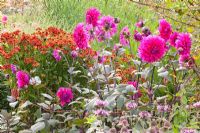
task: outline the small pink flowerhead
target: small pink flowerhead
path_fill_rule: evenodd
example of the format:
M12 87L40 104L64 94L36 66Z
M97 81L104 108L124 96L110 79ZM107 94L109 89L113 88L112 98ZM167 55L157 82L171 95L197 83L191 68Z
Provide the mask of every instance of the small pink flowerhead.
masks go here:
M169 41L171 46L175 47L176 45L176 41L179 33L177 32L173 32L170 36Z
M182 128L180 132L181 133L197 133L197 130L190 128Z
M25 88L28 87L30 77L29 76L26 72L20 70L20 72L19 70L16 74L17 84L19 89Z
M75 27L73 35L74 39L75 42L79 49L85 49L89 47L89 41L90 37L88 33L85 28L84 23L80 23Z
M2 20L1 20L3 24L6 24L8 19L9 18L5 15L3 15L2 18Z
M94 114L101 117L105 117L109 115L109 112L107 110L101 109L96 110L94 113L96 113Z
M142 34L136 31L135 32L133 36L134 40L138 41L139 43L143 38Z
M160 35L159 33L160 37L161 37L166 41L169 39L172 32L172 30L171 26L165 19L161 19L159 22L159 28L158 28Z
M157 105L157 108L158 112L169 112L170 110L170 106L168 105Z
M193 105L194 108L200 108L200 101L199 101L195 103Z
M61 58L60 51L58 50L53 50L53 54L52 54L55 59L57 62L60 61L62 57Z
M165 54L166 50L166 46L165 42L161 37L157 36L150 36L146 37L142 40L138 49L138 51L139 55L142 60L143 61L149 63L151 63L161 60L162 58Z
M97 26L97 22L101 14L99 10L96 8L89 8L86 12L86 23L88 24L92 24L94 27Z
M91 41L95 39L95 35L94 30L95 29L91 24L87 24L85 27L85 28L88 33L89 37L89 41Z
M69 88L60 87L57 92L57 94L56 94L60 101L61 106L64 106L72 101L73 97L73 93L71 89Z
M179 33L177 39L175 43L177 45L175 45L177 49L178 50L180 55L189 54L190 53L191 45L192 44L191 41L190 35L187 33Z
M97 107L103 108L107 106L108 104L108 102L107 101L97 100L95 104Z
M146 111L141 111L139 114L139 116L143 119L151 118L152 117L151 113L150 113Z
M74 50L71 52L71 54L72 58L76 58L78 56L78 52Z
M135 25L136 27L141 28L144 26L144 21L140 20L142 21L138 21Z
M137 108L138 104L136 102L132 101L128 102L126 105L126 109L128 110L132 110Z
M124 27L120 33L120 43L124 46L129 46L130 42L130 32L127 26L125 27Z

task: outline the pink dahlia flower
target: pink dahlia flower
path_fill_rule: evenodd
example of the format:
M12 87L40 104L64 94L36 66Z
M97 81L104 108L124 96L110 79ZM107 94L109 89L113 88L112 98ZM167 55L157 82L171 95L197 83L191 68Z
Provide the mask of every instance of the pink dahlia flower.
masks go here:
M2 20L1 20L3 24L6 24L8 19L8 18L5 14L2 18Z
M98 22L97 28L95 32L98 40L100 42L105 40L106 39L110 39L114 36L117 31L117 24L115 23L115 19L111 16L103 16Z
M127 26L125 27L124 27L120 33L120 43L125 46L128 46L130 43L130 39L129 41L130 37L130 32Z
M159 22L159 29L158 29L160 33L160 36L166 41L169 39L172 32L172 30L171 26L165 19L161 19Z
M191 39L189 34L187 33L180 33L177 38L176 43L176 47L178 50L180 55L189 54L190 53L191 45Z
M166 45L164 39L160 38L162 37L156 36L149 36L147 37L146 37L142 40L138 49L139 55L142 60L142 61L146 62L151 63L158 61L164 56L166 49Z
M97 22L99 18L99 17L101 14L99 10L95 8L91 8L87 10L86 13L86 23L88 24L92 24L94 27L97 26Z
M141 28L144 26L144 22L141 20L142 21L138 21L135 25L136 27Z
M58 50L53 50L53 57L54 57L56 61L60 61L62 57L61 57L59 53L61 52Z
M176 41L178 36L178 32L174 32L174 33L170 35L169 41L171 46L175 47L176 45Z
M74 39L75 42L78 47L78 48L83 49L85 49L89 47L89 35L84 26L84 23L80 23L75 27L73 35Z
M69 88L60 87L57 92L57 94L56 94L60 101L61 106L66 106L64 105L70 103L73 98L73 93L71 89Z
M19 89L20 89L28 87L30 77L29 76L26 72L22 71L18 71L16 74L17 84Z
M191 58L189 54L183 54L185 55L180 55L179 60L179 64L182 65L185 63L187 63Z

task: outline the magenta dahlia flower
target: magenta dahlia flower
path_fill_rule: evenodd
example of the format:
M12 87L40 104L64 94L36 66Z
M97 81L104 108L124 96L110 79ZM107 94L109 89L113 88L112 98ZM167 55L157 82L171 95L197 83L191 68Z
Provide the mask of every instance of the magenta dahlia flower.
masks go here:
M158 28L161 37L166 41L169 39L172 32L172 30L171 26L165 19L161 19L159 22L159 30Z
M97 28L95 32L98 40L100 42L105 40L106 39L110 39L114 36L117 31L117 24L115 23L115 19L111 16L103 16L98 22Z
M138 49L139 55L142 60L143 61L148 63L152 63L158 61L164 56L166 49L166 45L164 39L160 38L162 37L156 36L149 36L147 37L146 37L142 40Z
M178 32L173 32L170 36L169 41L171 46L175 47L176 45L176 41L178 36Z
M80 23L75 27L73 35L74 39L75 42L78 47L78 48L83 49L85 49L89 47L89 35L84 26L84 23Z
M175 43L176 44L176 48L178 49L180 55L189 54L190 53L191 45L191 39L189 34L187 33L179 33L179 34Z
M28 87L30 77L29 76L26 72L22 71L18 71L16 74L17 84L19 89L20 89Z
M128 46L130 43L130 32L127 26L125 27L124 27L120 33L120 43L124 46Z
M59 53L61 52L58 50L53 50L53 54L52 54L56 61L60 61L62 57L61 57Z
M88 24L92 24L94 27L97 26L97 22L99 18L99 17L101 14L99 10L95 8L89 8L86 12L86 23Z
M60 87L57 92L57 94L56 94L60 101L61 106L65 106L66 104L70 103L73 98L73 93L71 89L69 88Z

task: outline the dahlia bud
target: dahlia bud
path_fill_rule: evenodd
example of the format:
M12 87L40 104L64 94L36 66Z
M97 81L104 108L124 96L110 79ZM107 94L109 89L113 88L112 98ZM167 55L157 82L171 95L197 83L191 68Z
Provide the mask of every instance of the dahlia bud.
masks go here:
M148 36L151 34L151 30L150 32L149 28L145 27L143 27L142 30L143 35L147 37Z
M114 22L117 24L120 23L120 19L118 18L114 18Z
M135 31L134 35L134 39L137 41L141 41L143 38L141 34L139 32Z
M142 21L138 21L135 25L136 27L141 28L144 26L144 21L140 20Z
M77 51L73 50L71 53L72 58L76 58L78 55Z

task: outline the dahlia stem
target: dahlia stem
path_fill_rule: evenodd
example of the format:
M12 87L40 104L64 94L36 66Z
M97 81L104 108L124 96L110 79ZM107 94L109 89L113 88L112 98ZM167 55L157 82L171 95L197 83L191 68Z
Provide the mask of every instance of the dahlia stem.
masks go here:
M153 66L151 78L150 84L149 93L150 103L154 102L153 101L153 97L152 88L153 84L154 74L155 66Z
M129 40L130 52L132 57L133 55L132 47Z

